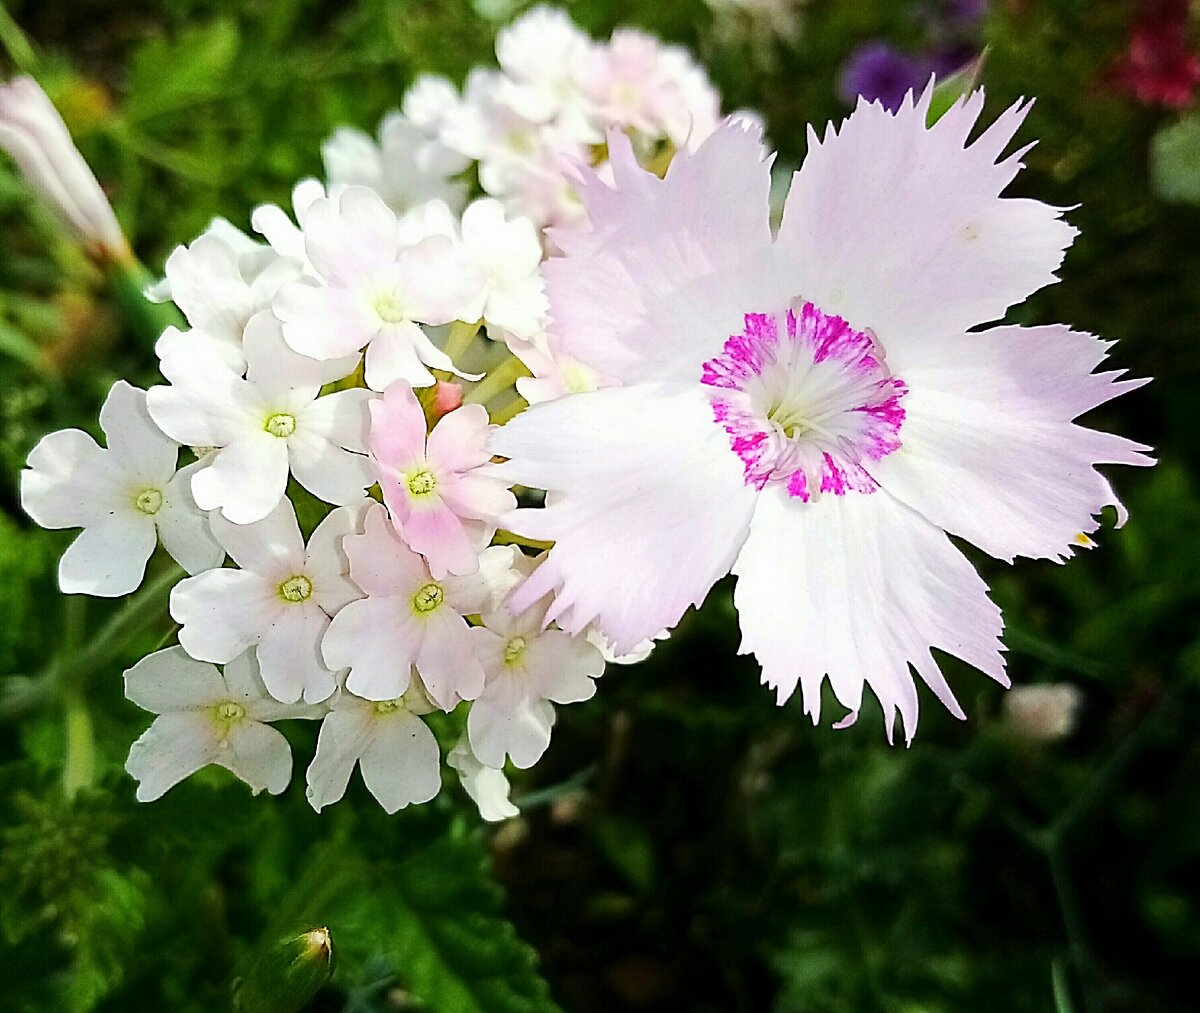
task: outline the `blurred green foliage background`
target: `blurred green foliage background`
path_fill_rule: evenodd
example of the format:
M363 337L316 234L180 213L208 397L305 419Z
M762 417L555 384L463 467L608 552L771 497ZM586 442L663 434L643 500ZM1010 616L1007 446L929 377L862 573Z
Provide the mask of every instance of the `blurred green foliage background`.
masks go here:
M778 710L738 646L728 585L643 667L610 669L594 702L562 710L550 753L515 785L521 819L485 829L450 784L435 803L387 819L356 784L341 805L315 817L297 780L281 798L255 798L221 771L193 777L156 804L138 805L121 764L148 718L121 697L120 671L170 634L162 597L125 604L62 598L54 588L54 562L72 534L36 530L17 507L16 475L37 437L63 425L89 429L113 379L154 382L150 347L123 327L100 278L30 197L7 163L0 166L0 1010L208 1011L229 1008L231 985L291 931L328 924L339 963L311 1010L566 1011L1171 1011L1200 1008L1193 981L1200 956L1200 496L1197 491L1200 353L1200 152L1200 130L1188 110L1152 109L1113 84L1112 70L1144 5L1127 0L996 0L981 26L991 115L1024 94L1038 98L1020 138L1039 141L1015 190L1066 207L1081 232L1056 285L1020 309L1021 322L1065 321L1119 341L1114 364L1157 380L1091 420L1157 447L1157 469L1115 476L1133 519L1068 566L976 560L1006 613L1013 683L1072 682L1083 696L1077 727L1061 741L1033 742L1004 717L1003 691L976 672L946 661L971 720L959 724L929 700L913 747L887 747L877 709L843 732L812 728L795 700ZM371 129L419 70L456 78L490 57L501 5L454 0L7 0L0 13L1 68L33 71L59 105L144 261L153 267L218 213L244 227L254 204L285 201L296 178L320 174L319 143L340 123ZM761 108L785 163L802 159L806 125L845 115L837 74L853 47L872 37L915 48L924 44L922 2L810 0L788 39L693 0L578 0L565 6L595 36L632 23L688 46L709 68L731 108ZM67 734L94 736L97 762L72 800L62 788ZM314 730L291 729L303 754Z

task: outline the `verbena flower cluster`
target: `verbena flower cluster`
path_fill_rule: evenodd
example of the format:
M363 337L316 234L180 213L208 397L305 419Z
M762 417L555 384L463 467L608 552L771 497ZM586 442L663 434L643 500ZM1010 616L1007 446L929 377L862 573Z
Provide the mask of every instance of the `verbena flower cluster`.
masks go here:
M127 766L148 801L208 763L224 766L258 790L283 791L293 762L278 720L320 720L317 747L305 777L314 809L341 799L354 769L388 812L431 799L442 785L442 754L429 717L455 713L462 734L446 758L489 820L513 814L504 766L531 767L547 749L558 706L591 698L607 661L636 661L731 571L744 644L783 703L797 688L815 722L826 682L852 723L870 686L891 732L897 713L909 738L918 720L915 671L953 713L963 715L930 650L949 651L1005 684L1000 612L948 533L1007 561L1018 555L1062 560L1091 541L1102 507L1119 503L1096 463L1148 464L1144 446L1073 424L1077 415L1140 384L1101 371L1108 343L1062 326L978 328L1053 279L1075 234L1055 207L999 195L1020 169L1020 153L1004 155L1029 106L1011 107L969 143L984 105L979 92L927 125L931 88L892 111L863 102L840 127L813 134L775 235L768 224L771 159L752 117L718 118L718 96L685 53L631 30L596 44L555 10L537 8L499 35L499 70L473 70L461 94L443 79L420 78L373 138L344 128L324 146L328 180L300 182L290 208L256 208L250 236L222 220L169 257L153 298L174 301L190 327L165 331L156 345L163 382L145 391L117 382L99 415L107 446L74 429L48 435L31 453L21 488L26 510L45 527L83 529L60 562L63 591L116 597L137 589L158 543L187 571L169 597L180 643L146 657L125 674L127 697L158 717L132 748ZM485 194L467 203L471 166Z

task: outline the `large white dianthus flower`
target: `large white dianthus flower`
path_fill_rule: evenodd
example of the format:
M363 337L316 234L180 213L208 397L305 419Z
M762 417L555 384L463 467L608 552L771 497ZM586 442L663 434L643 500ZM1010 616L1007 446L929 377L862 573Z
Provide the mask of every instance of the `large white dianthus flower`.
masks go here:
M1029 106L1013 106L968 146L967 139L983 108L982 92L960 102L928 128L929 91L894 114L863 102L839 129L810 135L809 154L794 179L778 237L768 227L769 160L754 129L729 121L694 153L677 156L663 180L640 168L621 134L610 135L613 183L590 177L581 187L592 230L553 235L565 255L546 266L552 325L563 350L620 385L536 405L494 434L508 481L549 491L546 509L517 510L505 526L556 546L509 603L517 610L553 591L548 619L575 633L593 623L621 652L670 625L732 569L744 652L755 654L782 702L800 685L807 712L817 719L823 680L853 715L868 684L882 703L889 733L898 710L909 738L915 729L919 701L910 665L954 714L962 714L930 651L938 647L1005 683L1001 616L979 576L946 535L961 536L994 556L1064 559L1099 526L1094 516L1117 499L1095 463L1150 464L1139 444L1072 424L1076 416L1140 384L1111 372L1093 373L1109 344L1063 326L975 328L1052 281L1075 232L1045 203L998 196L1020 169L1020 153L1001 158Z

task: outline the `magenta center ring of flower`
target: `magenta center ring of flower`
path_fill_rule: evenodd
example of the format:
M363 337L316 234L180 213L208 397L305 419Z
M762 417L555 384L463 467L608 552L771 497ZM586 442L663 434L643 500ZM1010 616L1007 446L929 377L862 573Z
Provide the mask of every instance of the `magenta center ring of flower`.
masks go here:
M711 399L715 420L729 434L732 451L743 461L745 482L759 490L771 483L784 483L789 494L807 503L825 493L874 492L877 486L866 467L901 447L899 434L906 413L899 403L908 390L903 381L890 374L876 341L869 334L855 330L841 317L827 315L811 303L804 303L797 313L789 310L786 315L747 313L743 333L729 337L719 355L704 364L701 382L712 388Z

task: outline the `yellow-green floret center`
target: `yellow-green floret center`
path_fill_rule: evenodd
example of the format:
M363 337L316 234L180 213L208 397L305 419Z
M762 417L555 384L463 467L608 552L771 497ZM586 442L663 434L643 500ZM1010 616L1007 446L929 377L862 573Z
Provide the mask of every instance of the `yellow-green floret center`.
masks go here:
M311 597L313 589L312 583L305 575L295 575L282 582L278 588L278 595L285 601L291 603L302 603Z
M233 724L243 719L246 715L246 710L241 704L232 701L228 701L220 704L216 708L216 715L219 721L226 724Z
M431 582L421 587L413 597L413 607L416 612L426 614L433 612L441 606L444 600L444 593L442 587L436 583Z
M407 476L406 484L410 494L416 497L426 496L434 492L437 486L437 479L429 469L422 469Z
M505 646L503 655L504 663L508 666L514 666L520 664L525 652L527 645L525 637L517 636L509 640Z
M139 492L135 498L135 508L145 514L151 516L157 514L163 505L163 493L157 488L148 488Z
M287 438L293 435L296 430L297 424L296 417L289 413L275 413L267 418L264 427L267 432L278 438Z

